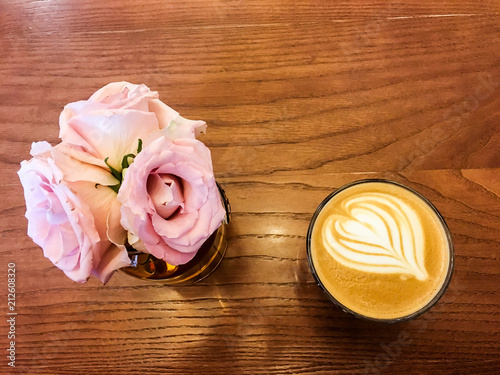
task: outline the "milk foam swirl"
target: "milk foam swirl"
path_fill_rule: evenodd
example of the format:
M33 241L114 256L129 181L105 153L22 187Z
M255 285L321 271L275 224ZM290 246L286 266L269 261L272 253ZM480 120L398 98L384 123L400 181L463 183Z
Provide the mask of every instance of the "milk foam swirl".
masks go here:
M429 277L424 264L424 234L419 216L416 211L402 200L389 194L373 192L355 195L344 200L341 205L343 213L330 216L326 221L322 229L323 240L328 253L337 261L345 266L361 271L386 274L395 273L411 275L423 281Z

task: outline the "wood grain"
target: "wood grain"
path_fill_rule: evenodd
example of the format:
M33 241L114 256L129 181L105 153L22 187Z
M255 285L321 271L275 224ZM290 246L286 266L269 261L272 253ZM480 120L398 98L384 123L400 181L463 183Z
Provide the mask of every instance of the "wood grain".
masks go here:
M7 263L16 262L16 369L11 371L4 356L0 363L0 373L59 374L200 374L377 374L381 373L442 374L500 373L500 292L500 178L500 7L497 1L386 2L382 1L211 1L37 1L15 0L0 3L0 104L1 211L0 280L5 280L0 305L7 313ZM86 98L104 84L120 80L146 84L159 92L162 99L186 117L206 120L210 127L203 140L211 149L218 181L223 184L233 207L228 253L219 268L206 281L187 287L166 287L136 280L118 272L105 287L96 280L78 286L52 265L26 235L23 193L16 174L20 161L29 157L30 142L41 140L58 143L58 116L64 104ZM314 209L328 193L344 183L368 177L389 178L411 186L429 198L442 213L450 227L455 244L456 264L451 285L441 301L430 311L414 321L388 326L356 320L333 306L315 284L305 258L305 234ZM0 349L5 353L8 347L6 319L0 321Z

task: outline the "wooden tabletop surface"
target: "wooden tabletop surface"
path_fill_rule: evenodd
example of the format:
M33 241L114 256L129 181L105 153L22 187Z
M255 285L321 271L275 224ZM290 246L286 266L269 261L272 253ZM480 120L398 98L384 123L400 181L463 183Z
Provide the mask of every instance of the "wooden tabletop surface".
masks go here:
M496 1L344 1L136 0L62 1L9 0L0 2L0 163L2 168L1 193L0 302L0 373L51 374L489 374L500 373L500 3ZM210 127L202 140L211 148L217 180L224 186L232 206L228 253L217 270L201 283L183 287L161 286L116 273L105 287L95 278L82 285L70 280L48 260L26 234L25 204L17 172L21 161L28 158L31 141L45 140L58 144L58 115L66 103L87 98L106 83L123 80L144 84L159 92L162 100L188 118L205 120ZM306 261L305 236L313 212L324 197L341 184L368 177L383 177L402 182L424 194L437 206L451 229L456 251L455 270L450 287L436 307L414 321L392 325L360 321L335 308L315 283ZM15 369L8 366L7 264L16 263Z

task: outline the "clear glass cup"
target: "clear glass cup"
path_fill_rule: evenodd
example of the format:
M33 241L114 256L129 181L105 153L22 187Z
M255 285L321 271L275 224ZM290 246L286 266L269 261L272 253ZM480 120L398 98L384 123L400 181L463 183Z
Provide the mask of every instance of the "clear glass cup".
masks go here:
M130 249L129 256L132 262L132 266L121 268L120 271L137 278L157 282L168 285L189 285L200 281L212 273L222 261L228 246L227 235L227 229L230 219L230 205L225 193L221 186L217 184L223 205L226 211L226 215L224 220L220 227L213 233L201 247L193 259L186 264L175 266L153 256Z
M423 314L436 304L445 292L451 280L454 264L454 250L452 238L448 227L443 217L432 203L421 194L410 188L397 182L385 179L365 179L352 182L342 186L335 190L324 199L317 208L310 222L306 239L306 244L308 263L316 282L331 301L345 312L357 318L386 323L395 323L413 319ZM318 216L329 201L339 193L356 185L371 182L378 182L397 185L411 192L427 204L439 219L445 234L449 252L449 260L447 273L442 284L437 292L432 299L418 310L410 314L396 318L388 319L379 319L366 316L347 307L334 297L326 287L318 275L313 262L311 254L311 246L313 229Z

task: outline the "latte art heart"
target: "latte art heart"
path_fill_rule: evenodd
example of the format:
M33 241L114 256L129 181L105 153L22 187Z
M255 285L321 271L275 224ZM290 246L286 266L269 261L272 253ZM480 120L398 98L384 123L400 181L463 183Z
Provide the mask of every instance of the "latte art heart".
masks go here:
M352 196L342 202L342 213L330 216L326 221L322 229L323 242L329 254L338 262L345 266L361 271L374 273L410 275L419 280L426 280L428 276L424 263L424 233L420 219L416 211L402 200L389 194L372 192Z

